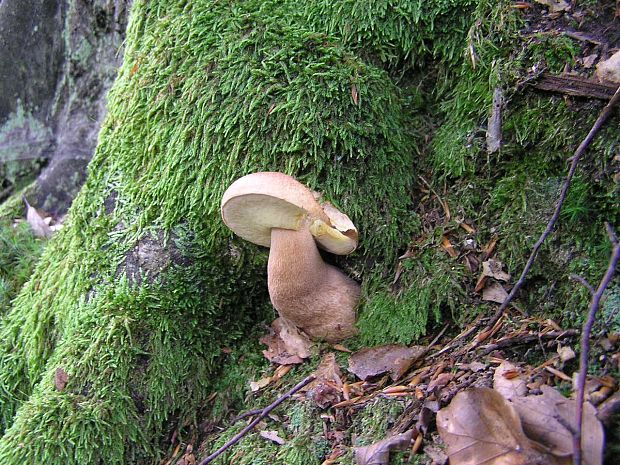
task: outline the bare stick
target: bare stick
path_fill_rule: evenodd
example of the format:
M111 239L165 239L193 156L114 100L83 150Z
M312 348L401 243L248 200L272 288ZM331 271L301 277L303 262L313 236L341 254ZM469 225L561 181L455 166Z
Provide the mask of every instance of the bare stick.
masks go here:
M578 281L579 282L590 291L591 294L594 294L595 292L594 288L592 286L586 279L579 275L573 274L572 273L569 277L574 280Z
M606 223L607 232L613 247L611 256L607 270L600 283L596 291L592 296L588 317L582 332L581 340L580 366L577 381L577 392L575 420L575 430L573 436L573 465L581 465L582 454L581 447L582 427L583 407L585 392L585 384L588 366L588 358L590 346L589 339L602 296L613 277L616 268L620 260L620 243L618 239L610 225Z
M544 231L533 247L531 254L523 270L519 279L497 311L487 326L492 327L501 317L508 306L525 282L525 278L532 267L541 246L546 239L555 227L579 162L581 157L601 127L611 114L615 105L620 101L620 87L618 87L614 95L601 112L588 134L578 147L573 156L569 171L563 185L555 210Z
M316 379L316 375L312 374L305 378L285 394L280 397L274 402L262 410L261 414L250 423L242 430L216 451L204 459L199 465L205 465L211 462L229 448L235 444L261 421L265 417L282 402L288 398L315 379Z

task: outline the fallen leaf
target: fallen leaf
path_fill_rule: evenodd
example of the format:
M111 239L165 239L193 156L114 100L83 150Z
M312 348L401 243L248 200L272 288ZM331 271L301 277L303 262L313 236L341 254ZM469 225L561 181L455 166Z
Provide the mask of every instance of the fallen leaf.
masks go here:
M440 447L434 444L431 444L424 447L423 451L432 461L432 465L444 465L448 463L448 457L444 450Z
M393 436L387 438L368 446L354 447L355 459L357 465L388 465L389 461L389 454L390 450L403 450L409 448L413 435L413 430L408 430L410 431Z
M352 84L351 89L351 93L353 101L356 106L358 105L358 92L357 88L355 84Z
M439 402L436 400L426 400L421 408L418 420L415 425L416 429L420 432L425 435L435 417L435 415L439 410Z
M273 430L274 431L260 431L259 434L260 436L273 442L279 445L283 445L286 441L280 437L279 436L277 431Z
M526 395L528 391L527 385L525 380L521 378L520 373L517 367L508 361L504 361L495 369L493 381L493 388L501 394L505 398L509 400ZM511 375L516 372L516 376Z
M510 280L510 275L502 270L503 264L496 260L490 259L482 263L483 269L481 274L478 280L474 291L479 292L483 289L488 277L493 278L497 280L506 282Z
M50 238L53 233L49 226L44 219L35 208L30 205L25 197L22 197L27 209L26 215L26 219L30 226L33 232L36 237L46 238Z
M468 233L471 234L475 234L476 232L476 230L471 226L466 223L460 221L459 226L462 228Z
M512 402L521 419L524 432L531 438L535 438L539 442L548 447L552 454L559 457L571 457L573 449L571 432L563 425L574 425L576 401L565 398L555 389L546 385L541 386L542 395L515 398ZM604 443L604 434L602 426L596 416L596 409L588 402L584 402L582 436L583 465L602 465L602 459Z
M437 413L437 427L440 435L446 444L451 465L528 465L536 463L559 465L560 463L552 456L544 452L543 447L531 440L524 434L519 417L511 404L497 391L487 388L476 388L459 392L448 406Z
M279 365L276 369L273 377L275 382L285 376L290 372L293 367L293 365Z
M572 382L574 380L569 376L565 374L565 373L550 366L546 366L545 369L546 370L555 376L563 380L568 382Z
M571 10L571 4L564 0L535 0L536 2L545 6L549 8L549 13L559 13L565 11Z
M620 413L620 392L617 392L614 394L598 406L598 410L597 417L601 422L607 426L610 426L612 420L616 414Z
M340 368L337 364L335 354L331 352L324 355L315 373L316 379L313 383L320 381L327 381L333 383L340 388L343 386L341 376L342 376Z
M487 368L487 364L480 362L475 361L470 363L466 364L459 365L461 368L471 370L472 372L476 373L483 370Z
M390 374L391 379L395 381L401 377L413 364L427 352L426 347L420 346L416 346L408 347L403 345L393 344L363 349L355 353L350 357L348 370L359 378L363 380L386 373Z
M492 282L483 289L482 296L482 300L486 301L490 301L498 303L503 303L508 295L505 289L497 282Z
M454 248L448 237L444 235L442 238L441 246L450 256L450 257L454 258L458 257L458 254Z
M348 349L348 348L341 344L337 343L338 344L333 344L332 347L335 350L342 351L340 352L352 353L352 350Z
M498 236L494 236L483 248L483 260L485 260L489 258L494 252L497 245L498 240Z
M301 333L295 325L287 319L280 317L275 320L271 325L272 333L260 338L260 342L268 346L268 349L263 351L264 356L272 362L284 365L303 363L303 359L310 357L310 349L311 343L309 339L305 334Z
M464 259L464 263L470 273L475 273L478 269L479 265L479 261L477 257L476 257L471 254L468 254L463 257Z
M55 372L54 380L54 384L57 390L60 391L64 390L67 384L69 379L67 374L62 367L58 367Z
M272 378L270 377L266 377L256 381L251 381L250 384L250 388L252 392L255 392L267 386L272 382Z
M616 83L620 83L620 51L618 51L606 60L601 62L597 65L596 74L597 78L601 81L607 81Z
M343 392L343 384L341 378L341 372L339 366L337 365L334 353L326 353L323 357L315 373L316 378L307 388L307 397L311 399L321 408L326 408L334 405L342 400Z
M582 58L582 63L585 69L586 68L592 68L595 62L599 55L595 53Z
M427 392L432 392L436 389L444 387L453 379L454 375L451 373L441 373L435 378L430 382L427 388Z

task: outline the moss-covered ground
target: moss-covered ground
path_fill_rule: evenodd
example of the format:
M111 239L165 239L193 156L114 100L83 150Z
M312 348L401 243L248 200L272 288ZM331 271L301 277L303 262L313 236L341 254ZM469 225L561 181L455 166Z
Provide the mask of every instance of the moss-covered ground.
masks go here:
M74 203L65 226L47 246L32 275L0 319L0 464L155 464L169 452L171 436L205 433L205 423L219 422L228 412L263 404L270 399L246 394L248 378L258 378L266 368L257 339L274 316L266 291L266 252L234 238L218 219L221 194L235 178L254 171L275 170L293 174L349 214L362 232L361 247L353 256L336 262L364 285L358 337L346 343L353 348L371 344L416 341L440 322L455 321L455 327L493 308L473 292L477 277L462 261L468 243L485 244L497 237L497 257L511 274L518 274L550 213L570 156L596 117L603 103L540 93L519 85L535 65L557 73L580 53L581 43L564 36L528 36L524 13L503 2L463 0L407 1L294 1L188 2L184 0L135 0L128 30L124 62L109 98L109 110L85 187ZM618 184L613 181L620 138L616 116L599 135L581 168L556 232L545 246L518 304L526 311L554 318L566 328L580 323L589 295L568 277L575 272L597 283L610 251L602 221L619 225ZM218 463L303 465L321 463L327 453L316 408L300 402L289 409L282 436L291 439L280 449L253 434ZM372 405L350 421L360 444L381 438L402 406L387 400ZM504 90L503 147L498 153L486 154L485 131L495 88ZM212 451L242 426L207 440ZM440 246L446 235L461 256L454 260ZM462 221L476 229L474 234L458 226ZM350 453L340 463L354 463Z

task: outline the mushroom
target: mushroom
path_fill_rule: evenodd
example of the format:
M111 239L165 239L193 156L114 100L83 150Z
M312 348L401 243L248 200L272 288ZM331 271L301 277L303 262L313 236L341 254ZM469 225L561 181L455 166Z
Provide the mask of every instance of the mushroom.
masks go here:
M271 302L281 316L289 320L314 339L322 339L332 343L356 334L355 316L360 294L360 285L335 267L323 261L316 245L331 253L342 255L348 254L355 250L358 240L357 230L349 218L328 203L320 204L313 192L290 176L276 172L259 172L242 177L233 183L224 194L221 206L221 212L224 223L241 238L262 246L271 247L268 262L268 286Z

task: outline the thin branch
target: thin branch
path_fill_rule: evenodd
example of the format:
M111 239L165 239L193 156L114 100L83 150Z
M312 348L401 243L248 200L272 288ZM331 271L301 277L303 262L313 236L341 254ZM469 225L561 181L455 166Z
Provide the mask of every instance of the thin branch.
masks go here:
M572 273L569 277L574 280L579 282L580 283L589 290L592 295L595 293L595 290L589 282L583 277L579 275L573 274Z
M305 378L285 394L280 397L274 402L262 410L261 414L250 423L242 430L216 451L204 459L199 465L205 465L211 462L229 448L235 444L247 434L251 430L264 418L281 403L288 398L315 379L316 379L316 375L312 374Z
M252 416L262 413L264 409L255 409L243 413L239 415L233 419L232 423L234 423L242 419Z
M553 214L544 231L533 247L531 254L523 270L519 279L496 313L488 324L488 327L491 327L497 322L523 285L526 277L532 267L540 248L555 226L558 220L564 203L578 164L583 154L602 126L612 113L615 106L620 100L620 85L608 104L604 107L596 121L585 138L574 153L568 174L563 184L561 192Z
M536 342L540 340L558 339L563 338L574 337L579 335L579 331L574 329L568 329L570 330L558 331L552 331L548 333L540 334L530 334L518 335L513 337L509 337L493 343L480 347L481 351L481 355L485 355L502 348L511 347L516 345L527 344L532 342Z
M588 359L590 347L590 336L600 304L601 299L607 287L611 281L620 260L620 243L617 238L610 225L606 224L607 231L613 246L613 249L607 270L592 298L587 320L582 331L580 361L580 366L577 381L577 396L576 401L575 432L573 435L573 465L581 465L582 454L581 447L583 407L585 392L585 384L588 367Z

